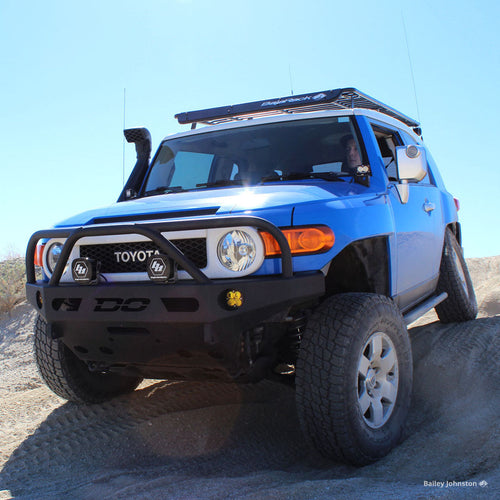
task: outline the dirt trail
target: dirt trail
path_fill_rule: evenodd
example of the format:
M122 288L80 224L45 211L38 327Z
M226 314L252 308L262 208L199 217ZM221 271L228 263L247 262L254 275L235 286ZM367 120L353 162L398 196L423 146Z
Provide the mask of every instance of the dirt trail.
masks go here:
M18 308L12 318L0 321L0 498L214 498L274 499L335 498L357 499L470 498L500 498L500 473L498 413L500 402L500 257L469 261L481 309L479 319L463 324L440 325L431 312L412 326L411 333L415 366L413 402L403 443L384 459L373 465L358 469L328 462L310 450L301 436L295 410L293 389L269 382L249 386L209 383L177 383L146 381L133 394L105 404L84 407L64 402L49 391L40 380L32 360L30 331L35 316L26 305Z

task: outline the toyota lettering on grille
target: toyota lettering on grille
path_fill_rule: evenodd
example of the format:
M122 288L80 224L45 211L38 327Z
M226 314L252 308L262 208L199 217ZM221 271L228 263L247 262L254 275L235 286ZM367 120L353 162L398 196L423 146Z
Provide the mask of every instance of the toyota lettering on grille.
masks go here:
M158 255L160 251L156 250L143 250L129 251L117 251L113 252L117 263L140 262L146 262L147 259L153 255Z

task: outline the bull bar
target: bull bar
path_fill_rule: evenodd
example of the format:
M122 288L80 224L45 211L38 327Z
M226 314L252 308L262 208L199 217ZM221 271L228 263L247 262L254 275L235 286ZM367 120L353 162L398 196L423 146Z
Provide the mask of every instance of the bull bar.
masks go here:
M290 278L294 275L290 248L285 236L275 225L261 218L250 216L230 216L218 218L202 218L151 223L122 224L118 225L83 226L75 228L60 228L37 231L32 235L28 244L26 255L26 267L27 283L32 284L36 282L34 261L37 243L40 239L51 238L67 238L58 261L49 282L50 287L58 285L74 245L83 237L134 234L143 235L158 245L161 250L186 271L198 283L211 283L210 279L188 259L169 241L162 236L160 232L220 228L227 228L237 226L251 226L269 232L277 241L281 250L282 274L283 278Z

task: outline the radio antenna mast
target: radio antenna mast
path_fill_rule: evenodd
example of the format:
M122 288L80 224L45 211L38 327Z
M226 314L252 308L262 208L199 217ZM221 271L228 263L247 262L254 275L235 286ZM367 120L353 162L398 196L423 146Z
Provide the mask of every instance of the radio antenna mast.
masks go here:
M289 64L289 77L290 83L291 95L294 95L293 88L292 73L291 68L291 64Z
M417 113L417 118L419 122L421 121L417 96L416 86L415 81L413 68L410 50L408 40L406 26L404 18L403 11L401 11L401 15L404 33L407 51L408 58L409 62L413 88L416 107Z
M124 187L125 183L125 146L126 146L125 142L125 138L123 135L123 139L122 166L122 184ZM123 91L123 130L125 130L126 110L126 88L124 88Z

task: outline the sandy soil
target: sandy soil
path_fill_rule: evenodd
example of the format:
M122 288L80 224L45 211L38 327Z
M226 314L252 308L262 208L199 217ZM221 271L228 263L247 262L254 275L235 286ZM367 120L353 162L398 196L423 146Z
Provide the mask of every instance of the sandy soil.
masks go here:
M171 383L167 381L146 381L133 394L102 405L80 406L65 402L50 392L41 381L33 361L31 333L35 316L28 305L21 305L8 317L0 317L0 498L159 498L192 499L204 498L283 499L328 499L500 498L500 447L498 417L500 405L500 257L468 260L480 306L479 319L463 324L440 325L432 311L410 327L415 365L414 394L404 442L387 457L372 466L354 468L329 462L310 450L301 436L294 405L294 390L268 381L250 386L207 383Z

